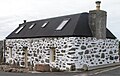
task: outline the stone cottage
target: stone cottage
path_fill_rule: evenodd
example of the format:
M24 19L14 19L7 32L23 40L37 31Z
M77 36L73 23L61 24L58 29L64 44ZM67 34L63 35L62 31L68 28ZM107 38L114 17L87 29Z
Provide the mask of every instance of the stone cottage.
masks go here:
M89 13L82 13L69 15L52 18L34 21L28 22L24 21L24 23L18 25L20 26L14 30L11 34L7 36L5 41L6 45L5 52L6 63L11 63L9 64L17 63L22 67L27 67L31 65L33 63L34 65L39 64L48 64L52 67L56 67L62 70L70 69L71 65L75 65L76 70L82 68L85 64L89 69L89 67L101 65L114 63L119 62L118 47L119 42L113 34L106 28L106 24L107 12L102 10L100 10L100 2L98 1L97 0L96 5L97 3L96 10L90 10Z

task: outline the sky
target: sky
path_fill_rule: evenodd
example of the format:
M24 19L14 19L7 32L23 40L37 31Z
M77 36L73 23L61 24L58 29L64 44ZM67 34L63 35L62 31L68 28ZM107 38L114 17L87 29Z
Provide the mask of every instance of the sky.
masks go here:
M23 20L27 20L27 22L31 21L44 19L54 17L62 16L67 15L80 13L85 12L89 12L89 10L94 10L96 7L95 0L0 0L0 40L2 40L6 37L14 30L19 26L19 24L23 23ZM107 11L107 27L120 41L120 14L120 0L98 0L101 1L101 10L103 10Z

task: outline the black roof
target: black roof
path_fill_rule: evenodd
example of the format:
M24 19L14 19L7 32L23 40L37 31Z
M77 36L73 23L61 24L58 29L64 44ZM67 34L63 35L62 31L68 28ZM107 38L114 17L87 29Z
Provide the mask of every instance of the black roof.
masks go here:
M79 13L81 14L76 14L64 16L52 18L40 20L28 22L21 24L20 24L18 28L14 30L11 34L6 37L6 39L14 39L19 38L17 39L26 38L32 38L47 37L69 37L67 36L74 37L93 37L89 26L88 23L88 17L89 13ZM58 30L55 29L60 25L63 20L68 19L69 17L69 22L67 22L63 28L64 29ZM106 34L107 38L115 39L116 37L106 28L107 29ZM49 23L44 27L40 27L47 21ZM36 25L31 29L28 28L34 23ZM24 26L22 30L21 28L21 31L17 33L14 33L22 27L23 26Z

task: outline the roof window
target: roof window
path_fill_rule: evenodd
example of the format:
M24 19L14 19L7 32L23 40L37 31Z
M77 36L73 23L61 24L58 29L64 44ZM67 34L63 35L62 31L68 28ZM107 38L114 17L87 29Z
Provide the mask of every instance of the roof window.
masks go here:
M33 24L28 28L31 29L35 26L35 23L31 23Z
M48 21L47 21L40 27L44 28L48 23Z
M67 24L70 19L71 18L66 18L68 19L64 19L60 25L55 29L57 30L62 30L65 25Z
M22 26L14 33L18 34L24 27L25 26Z

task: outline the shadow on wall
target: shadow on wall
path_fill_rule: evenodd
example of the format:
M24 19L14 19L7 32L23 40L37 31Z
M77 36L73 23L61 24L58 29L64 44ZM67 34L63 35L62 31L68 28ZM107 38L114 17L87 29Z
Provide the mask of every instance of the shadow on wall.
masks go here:
M120 56L120 40L119 42L119 58Z
M3 41L0 41L0 65L3 60Z

